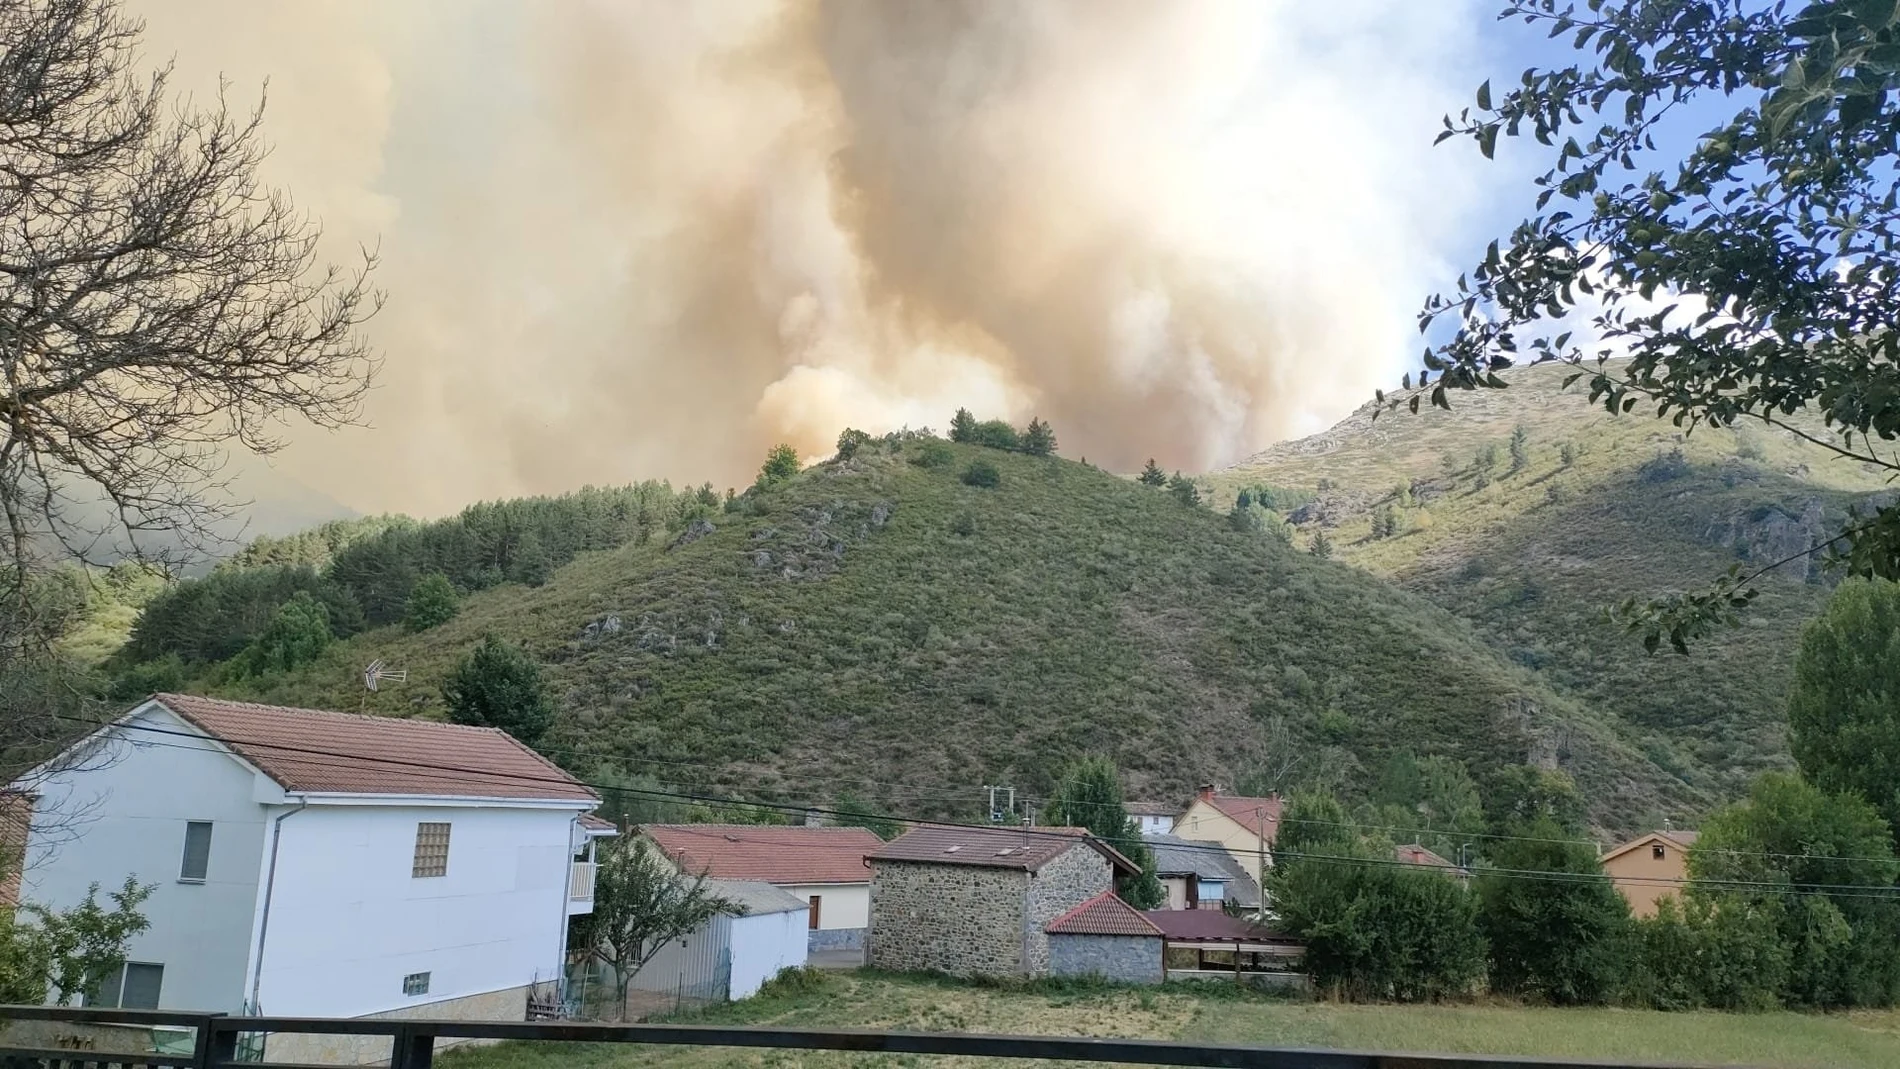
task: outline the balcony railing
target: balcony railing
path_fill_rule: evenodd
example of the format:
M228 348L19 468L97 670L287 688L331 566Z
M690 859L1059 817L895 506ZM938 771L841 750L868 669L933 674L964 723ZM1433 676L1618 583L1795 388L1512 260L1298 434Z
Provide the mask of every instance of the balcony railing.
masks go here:
M592 901L594 896L597 862L574 862L571 867L568 896L570 901Z
M0 1032L12 1020L55 1021L82 1024L196 1026L191 1053L173 1055L0 1045L0 1065L22 1069L258 1069L255 1062L238 1061L239 1036L259 1033L389 1037L389 1069L430 1069L438 1040L468 1039L890 1053L1152 1065L1304 1069L1666 1069L1653 1063L1630 1061L1580 1061L1487 1055L1362 1052L1303 1048L1255 1047L1162 1040L689 1025L534 1023L418 1020L236 1017L157 1011L0 1006Z

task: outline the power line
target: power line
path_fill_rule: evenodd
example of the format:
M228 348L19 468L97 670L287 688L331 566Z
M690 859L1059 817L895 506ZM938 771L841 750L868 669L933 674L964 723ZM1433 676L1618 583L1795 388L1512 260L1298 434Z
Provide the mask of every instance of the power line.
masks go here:
M378 756L374 757L258 740L232 739L237 744L288 753L340 759L332 762L310 762L324 768L360 768L364 763L485 777L500 783L572 786L577 783L597 791L607 791L712 808L748 807L797 814L814 812L833 817L887 820L910 824L994 831L995 825L844 811L833 808L738 800L678 792L589 783L570 776L535 776ZM1701 886L1722 889L1750 889L1766 894L1895 899L1895 889L1856 884L1836 885L1805 884L1798 888L1774 881L1642 877L1623 880L1648 886L1686 887ZM1483 874L1509 878L1571 883L1610 879L1602 873L1566 873L1535 870L1485 868ZM1374 866L1395 866L1417 871L1418 865L1398 860L1276 850L1274 857L1289 860L1312 860ZM218 737L142 724L101 725L82 717L61 716L98 727L120 727L203 742L221 742ZM1016 834L1069 840L1073 838L1047 828L1011 827ZM1173 848L1230 853L1221 845L1186 843ZM202 747L160 743L141 744L216 753L223 752ZM757 843L784 849L788 843ZM1863 860L1892 862L1892 858Z

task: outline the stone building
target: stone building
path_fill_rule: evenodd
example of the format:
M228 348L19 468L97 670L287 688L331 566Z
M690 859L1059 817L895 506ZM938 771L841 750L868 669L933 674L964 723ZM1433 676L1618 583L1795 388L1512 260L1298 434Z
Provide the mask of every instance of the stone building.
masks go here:
M1160 928L1112 893L1102 893L1046 925L1050 956L1050 974L1057 976L1092 976L1124 983L1158 983L1164 980L1164 934Z
M1050 945L1046 925L1088 901L1111 891L1116 873L1133 874L1138 869L1125 857L1081 828L988 828L922 826L868 854L871 873L867 964L878 969L939 971L955 975L1040 976L1050 972Z

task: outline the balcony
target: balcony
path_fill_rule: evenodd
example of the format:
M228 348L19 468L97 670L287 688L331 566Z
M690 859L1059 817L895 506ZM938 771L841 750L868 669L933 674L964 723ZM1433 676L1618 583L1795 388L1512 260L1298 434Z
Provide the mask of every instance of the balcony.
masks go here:
M567 911L569 915L591 913L594 895L597 864L593 862L577 862L571 863L568 891L568 907Z

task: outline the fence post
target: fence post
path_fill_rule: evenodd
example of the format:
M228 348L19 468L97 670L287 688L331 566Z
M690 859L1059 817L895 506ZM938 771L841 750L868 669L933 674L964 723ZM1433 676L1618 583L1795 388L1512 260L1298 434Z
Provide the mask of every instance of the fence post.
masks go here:
M219 1027L224 1021L225 1015L221 1013L211 1013L204 1016L196 1026L193 1056L193 1069L211 1069L215 1066L235 1060L237 1031Z
M429 1030L406 1024L399 1027L392 1040L390 1069L431 1069L435 1037Z

